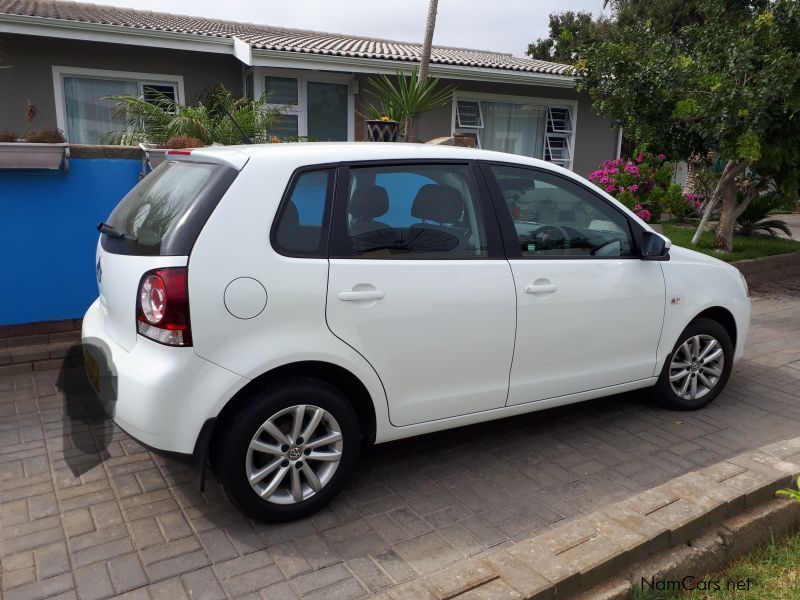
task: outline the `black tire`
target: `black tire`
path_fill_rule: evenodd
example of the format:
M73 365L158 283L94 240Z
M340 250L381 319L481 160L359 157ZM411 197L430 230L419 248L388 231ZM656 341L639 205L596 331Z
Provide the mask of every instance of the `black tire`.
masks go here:
M698 318L690 323L681 334L672 351L667 357L658 381L654 389L656 401L663 407L673 410L687 411L700 409L714 400L722 391L726 385L732 369L734 353L734 349L730 336L725 328L716 321L706 318ZM684 343L691 338L700 335L712 336L722 348L724 360L719 378L711 389L703 396L691 399L680 396L673 389L669 380L670 374L670 366L674 357Z
M212 460L216 473L230 501L244 514L259 521L278 523L298 519L314 513L329 503L338 493L350 477L357 463L361 444L360 423L352 405L338 388L323 380L294 377L284 381L268 385L254 393L241 403L234 413L225 419L214 446L215 455ZM341 458L335 471L328 482L318 491L308 498L293 504L277 504L264 499L250 486L247 474L247 453L251 441L263 423L282 410L301 404L316 406L328 412L338 423L342 436Z

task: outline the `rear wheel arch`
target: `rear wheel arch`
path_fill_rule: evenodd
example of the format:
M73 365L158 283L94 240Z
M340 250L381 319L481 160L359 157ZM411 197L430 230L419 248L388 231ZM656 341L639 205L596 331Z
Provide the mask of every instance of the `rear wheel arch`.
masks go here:
M218 439L217 434L224 430L224 423L236 413L236 409L250 398L253 392L272 383L297 377L319 379L339 389L352 405L358 418L364 442L371 445L375 440L377 422L374 404L370 393L358 377L348 370L336 364L320 361L301 361L280 366L264 373L253 379L233 396L218 414L209 442L212 455Z

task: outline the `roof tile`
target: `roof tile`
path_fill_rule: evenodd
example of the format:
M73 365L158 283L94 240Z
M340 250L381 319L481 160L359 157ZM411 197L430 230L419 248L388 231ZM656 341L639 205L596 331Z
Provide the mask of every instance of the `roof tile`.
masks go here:
M102 24L130 28L227 38L238 37L257 49L403 61L419 62L422 51L421 44L330 33L319 32L197 17L57 0L0 0L0 21L3 14L66 20L89 24ZM568 75L571 68L567 65L514 56L510 54L468 49L433 46L430 63L549 74Z

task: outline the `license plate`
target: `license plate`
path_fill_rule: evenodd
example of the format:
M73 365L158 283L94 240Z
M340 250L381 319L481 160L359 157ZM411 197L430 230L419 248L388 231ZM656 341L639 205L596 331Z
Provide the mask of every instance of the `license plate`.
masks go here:
M97 361L87 349L84 349L84 363L86 374L92 386L97 393L99 393L99 387L100 367Z

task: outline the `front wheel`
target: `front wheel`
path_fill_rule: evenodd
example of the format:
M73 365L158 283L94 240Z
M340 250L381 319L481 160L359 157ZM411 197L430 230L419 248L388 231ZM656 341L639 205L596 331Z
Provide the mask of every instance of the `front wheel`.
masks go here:
M327 504L339 491L349 478L356 464L361 443L359 421L351 405L339 389L323 381L308 379L294 379L271 387L248 398L225 424L217 446L216 471L229 498L245 515L267 522L284 522L312 514Z
M677 410L695 410L707 405L719 395L727 383L732 368L734 349L728 332L718 322L705 318L699 318L688 325L679 338L672 352L668 357L655 388L656 396L659 403L666 408Z

